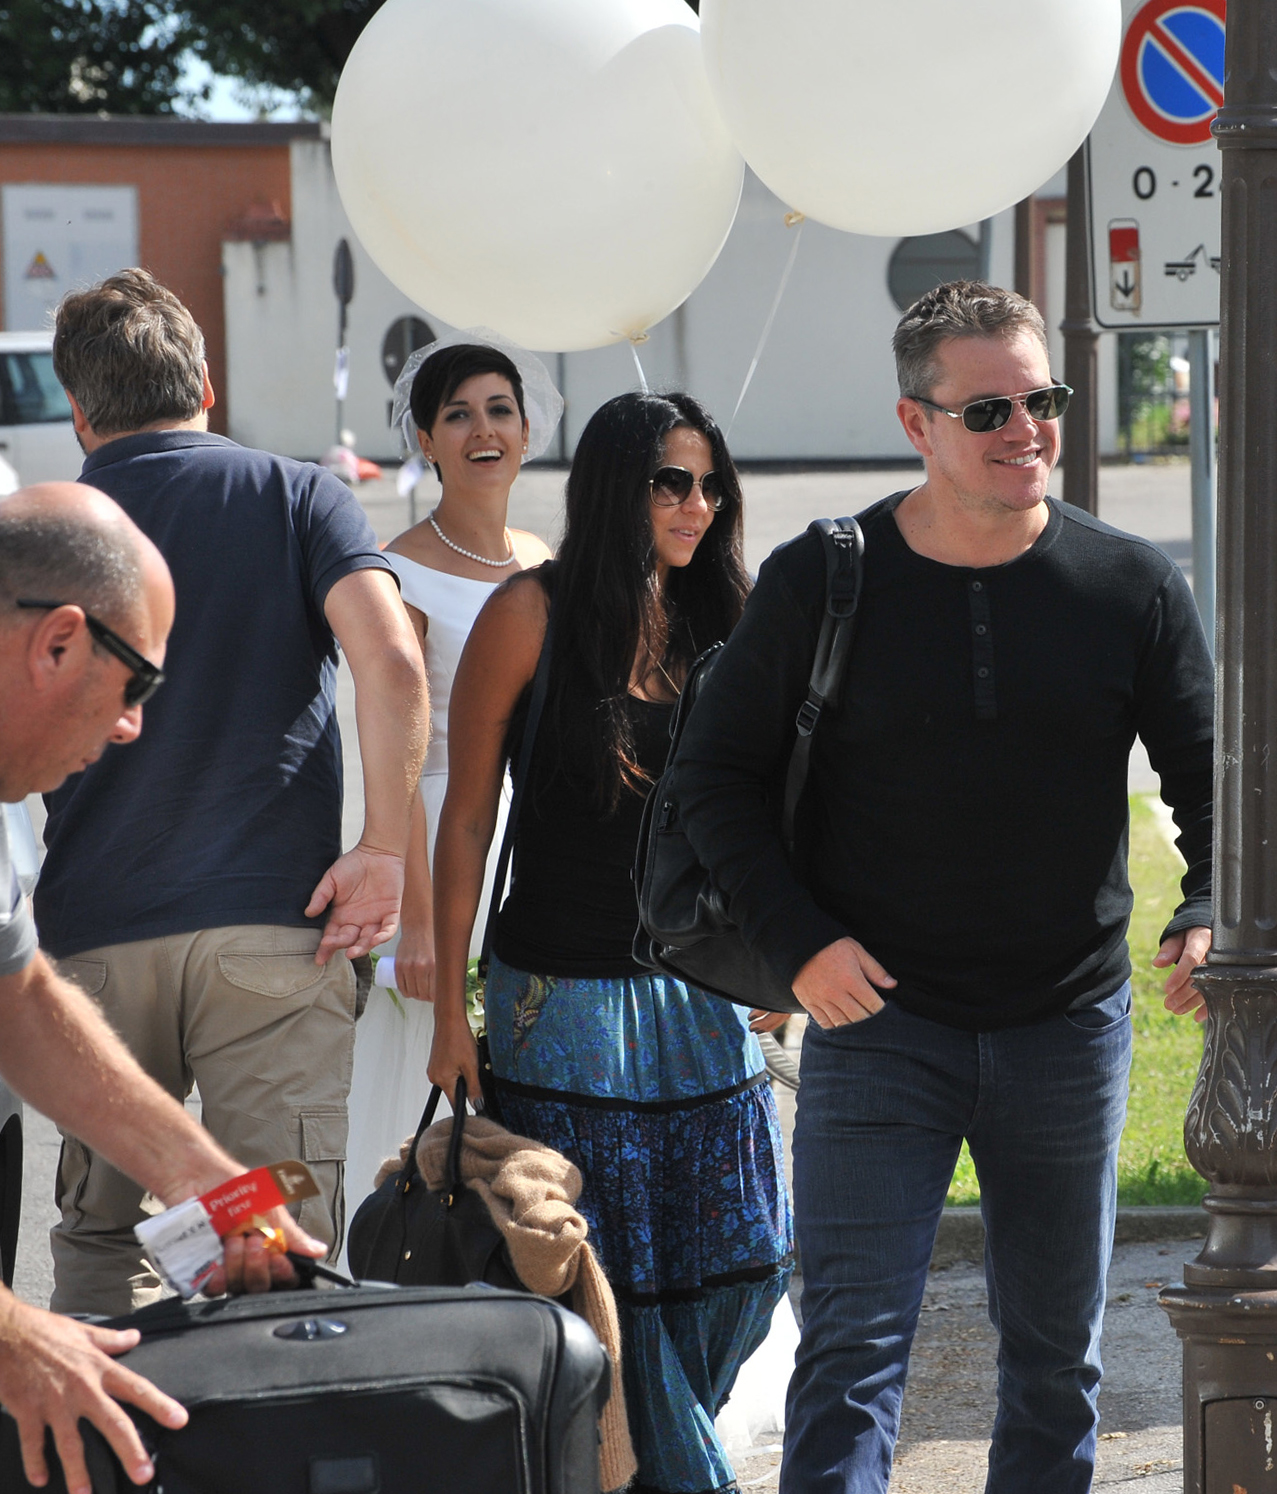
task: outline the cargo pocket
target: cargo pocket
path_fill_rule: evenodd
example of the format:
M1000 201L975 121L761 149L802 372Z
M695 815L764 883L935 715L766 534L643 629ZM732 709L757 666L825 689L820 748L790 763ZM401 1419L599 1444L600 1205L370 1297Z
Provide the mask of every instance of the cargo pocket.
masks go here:
M217 958L220 974L230 984L240 989L271 998L279 999L295 996L319 984L325 977L325 967L314 964L313 954L297 953L218 953Z
M64 1217L64 1227L71 1227L80 1217L82 1200L89 1178L91 1155L88 1149L74 1137L63 1136L55 1175L54 1204ZM69 1223L66 1216L71 1216Z
M89 996L94 997L98 996L106 985L108 970L107 963L102 960L70 957L56 962L58 972Z
M344 1172L348 1125L347 1110L343 1107L313 1107L299 1111L301 1157L310 1168L320 1189L320 1196L302 1201L297 1217L302 1229L331 1244L329 1259L335 1259L342 1248L345 1227Z

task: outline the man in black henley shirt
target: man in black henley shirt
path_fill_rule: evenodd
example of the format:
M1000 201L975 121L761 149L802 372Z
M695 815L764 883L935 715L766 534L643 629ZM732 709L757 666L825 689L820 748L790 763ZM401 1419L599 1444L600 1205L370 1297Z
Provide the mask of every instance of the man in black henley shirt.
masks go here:
M819 632L825 586L821 545L806 535L773 554L686 730L681 758L688 832L748 938L788 980L809 1013L794 1150L797 1227L804 1277L804 1331L790 1394L782 1491L886 1490L908 1357L938 1219L963 1139L980 1175L991 1315L1000 1334L1000 1391L990 1459L989 1494L1081 1494L1092 1482L1100 1372L1098 1348L1130 1054L1126 763L1139 734L1177 822L1188 871L1156 963L1169 967L1166 1006L1181 1013L1201 1006L1190 975L1209 949L1213 668L1190 592L1176 565L1153 546L1045 497L1068 393L1050 378L1044 327L1033 305L1007 292L963 281L936 288L907 312L896 333L901 422L927 468L923 486L883 500L864 513L865 579L851 661L839 706L824 716L814 738L801 881L786 863L762 794L787 752Z

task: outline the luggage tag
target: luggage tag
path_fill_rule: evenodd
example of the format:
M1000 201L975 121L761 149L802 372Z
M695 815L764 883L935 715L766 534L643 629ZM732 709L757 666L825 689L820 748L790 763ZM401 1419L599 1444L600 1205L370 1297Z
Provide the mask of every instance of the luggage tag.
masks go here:
M222 1240L232 1234L258 1230L266 1237L267 1248L282 1252L287 1248L282 1232L269 1226L265 1216L277 1206L297 1203L320 1192L308 1167L302 1162L291 1160L251 1170L231 1179L197 1198L190 1199L138 1224L133 1231L160 1276L186 1300L202 1289L222 1261Z

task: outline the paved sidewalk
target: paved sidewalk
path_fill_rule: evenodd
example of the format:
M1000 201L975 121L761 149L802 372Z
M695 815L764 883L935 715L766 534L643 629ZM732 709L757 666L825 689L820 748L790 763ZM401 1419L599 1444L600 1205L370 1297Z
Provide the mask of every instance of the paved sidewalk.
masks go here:
M1156 1299L1161 1285L1182 1279L1182 1263L1197 1253L1193 1241L1118 1246L1109 1277L1109 1301L1103 1341L1105 1379L1100 1401L1102 1419L1095 1489L1130 1487L1144 1494L1180 1494L1183 1489L1179 1343ZM988 1440L995 1400L996 1344L989 1321L982 1269L964 1262L932 1273L915 1342L891 1494L981 1494L986 1479ZM765 1490L778 1488L779 1451L761 1451L736 1465L741 1488Z
M1095 1489L1137 1484L1139 1494L1182 1494L1181 1345L1156 1299L1162 1286L1182 1280L1183 1263L1197 1254L1206 1215L1185 1209L1119 1210L1118 1240L1108 1280L1108 1300L1102 1348L1105 1376L1100 1402L1101 1432ZM912 1357L891 1494L983 1494L989 1438L996 1400L996 1340L988 1317L978 1208L945 1211ZM741 1490L778 1488L779 1438L735 1459ZM789 1166L796 1097L792 1090L775 1087ZM796 1059L802 1042L797 1023L791 1023L786 1046Z

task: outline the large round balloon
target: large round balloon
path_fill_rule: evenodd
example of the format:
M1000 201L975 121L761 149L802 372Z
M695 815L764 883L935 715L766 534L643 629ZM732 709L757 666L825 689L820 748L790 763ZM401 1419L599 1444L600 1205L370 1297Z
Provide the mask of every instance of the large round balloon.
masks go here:
M936 232L981 220L1029 195L1063 165L1087 135L1105 100L1118 58L1122 0L751 0L701 0L702 41L710 83L736 144L753 170L787 205L836 228L872 235L912 235Z
M707 87L695 15L682 0L387 0L358 39L340 80L332 115L332 158L342 203L365 249L397 287L428 311L456 326L484 324L529 347L571 351L639 336L686 299L712 265L732 227L744 169Z

